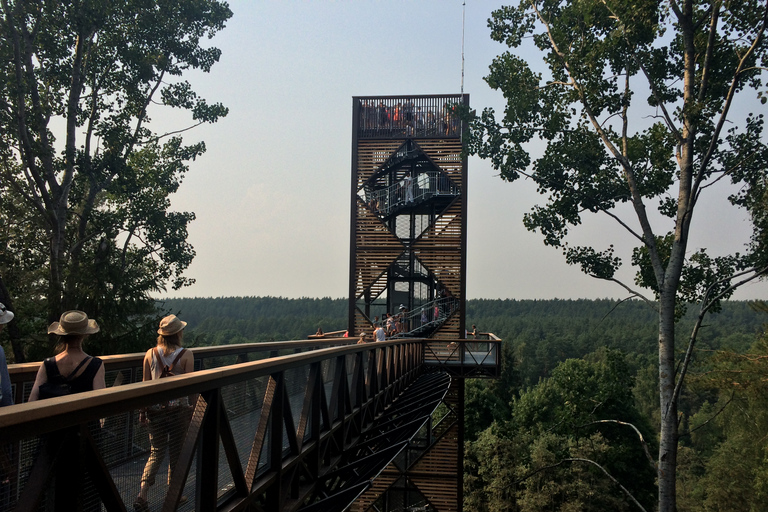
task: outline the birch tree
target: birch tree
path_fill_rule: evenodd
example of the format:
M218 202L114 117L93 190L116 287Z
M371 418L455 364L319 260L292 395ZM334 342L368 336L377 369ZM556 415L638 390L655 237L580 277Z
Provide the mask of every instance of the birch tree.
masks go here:
M506 102L503 117L488 108L472 124L470 150L491 161L504 180L513 181L523 176L534 181L544 199L522 219L527 229L541 233L545 244L561 250L567 262L596 278L614 282L631 296L642 298L658 310L659 394L658 510L668 512L676 510L676 469L679 431L678 401L692 361L700 322L739 286L766 274L765 198L768 163L762 110L766 100L766 28L768 9L765 1L641 0L522 0L519 5L497 9L489 21L492 37L510 48L494 60L486 80L490 86L503 92ZM718 194L726 195L728 203L752 220L753 231L740 248L717 248L716 257L690 238L697 211L711 207ZM593 216L605 216L619 225L636 246L630 257L618 253L615 245L598 239L592 246L570 243L569 232ZM688 339L676 340L674 326L679 313L695 304L700 316ZM635 280L621 279L618 270L627 258L636 270Z

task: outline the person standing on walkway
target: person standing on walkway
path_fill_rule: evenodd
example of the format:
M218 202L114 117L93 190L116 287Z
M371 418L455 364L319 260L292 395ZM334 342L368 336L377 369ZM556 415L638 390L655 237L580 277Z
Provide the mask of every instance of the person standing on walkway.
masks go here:
M10 378L8 370L6 357L2 346L0 346L0 407L3 406L13 405L14 403ZM0 302L0 332L2 332L4 326L14 318L13 312L7 310L4 305Z
M146 411L140 411L139 422L149 428L150 455L143 471L139 493L133 505L136 512L147 512L149 508L147 499L149 487L155 484L155 478L166 452L169 456L169 483L176 465L186 432L191 406L187 397L183 397L149 407ZM183 330L187 323L170 314L161 320L158 331L157 346L146 352L143 365L143 382L188 373L194 371L194 360L191 352L182 347Z
M374 331L374 341L378 342L382 342L386 340L386 335L385 331L383 327L379 325L377 325L375 330Z
M96 321L88 318L87 314L81 311L73 310L61 314L60 321L50 324L47 333L60 335L59 345L63 348L59 354L43 361L39 369L28 402L105 388L105 370L101 359L88 355L83 351L82 344L87 335L98 333L100 329Z

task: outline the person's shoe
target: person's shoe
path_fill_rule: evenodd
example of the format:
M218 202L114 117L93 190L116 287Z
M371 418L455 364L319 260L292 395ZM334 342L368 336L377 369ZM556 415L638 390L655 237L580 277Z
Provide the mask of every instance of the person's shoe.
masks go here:
M144 499L140 497L137 497L133 504L133 507L136 512L149 512L149 509L148 502Z

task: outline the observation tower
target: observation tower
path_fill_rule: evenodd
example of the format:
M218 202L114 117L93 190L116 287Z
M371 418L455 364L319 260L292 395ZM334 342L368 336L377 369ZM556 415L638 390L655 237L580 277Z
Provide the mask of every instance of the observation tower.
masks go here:
M370 96L353 98L349 330L350 336L371 333L376 318L383 322L387 314L401 316L401 328L396 337L439 338L463 338L465 333L467 161L463 154L461 110L469 107L469 94L448 95Z

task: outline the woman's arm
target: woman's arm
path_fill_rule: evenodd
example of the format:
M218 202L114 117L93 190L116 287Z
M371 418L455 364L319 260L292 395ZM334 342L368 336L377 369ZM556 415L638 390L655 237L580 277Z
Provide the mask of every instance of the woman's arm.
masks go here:
M93 379L93 390L102 389L106 388L105 381L105 371L104 364L102 361L97 372Z
M181 365L184 373L188 373L194 371L194 357L191 351L188 348L183 355L181 361Z
M32 390L28 399L28 403L39 399L39 388L43 383L47 382L47 373L45 367L45 363L42 363L39 368Z
M143 363L143 376L142 381L147 381L152 380L151 368L150 364L150 360L152 352L152 349L149 349L145 355Z

